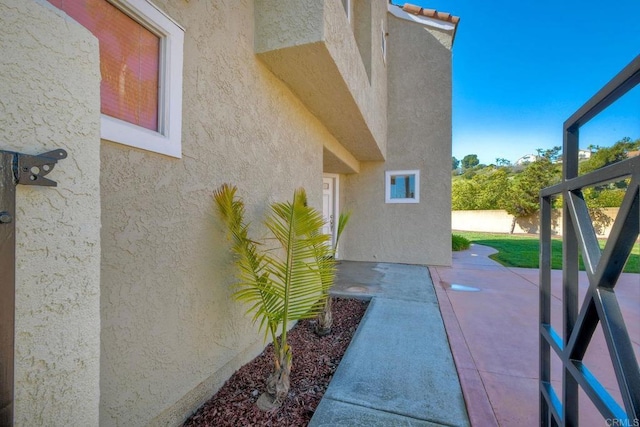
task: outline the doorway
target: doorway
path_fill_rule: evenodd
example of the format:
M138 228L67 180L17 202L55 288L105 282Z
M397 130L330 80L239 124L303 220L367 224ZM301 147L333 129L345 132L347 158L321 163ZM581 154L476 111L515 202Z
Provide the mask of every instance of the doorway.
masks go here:
M337 227L338 209L339 185L339 175L335 174L323 174L323 190L322 194L323 202L322 212L325 223L322 230L323 234L331 236L329 241L332 247L335 243ZM336 253L336 258L338 257L338 253Z

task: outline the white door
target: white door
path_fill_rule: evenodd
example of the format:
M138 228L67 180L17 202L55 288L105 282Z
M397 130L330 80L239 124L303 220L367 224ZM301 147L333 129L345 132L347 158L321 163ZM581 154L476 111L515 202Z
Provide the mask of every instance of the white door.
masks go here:
M335 209L335 191L334 178L323 177L323 217L325 221L325 225L323 227L322 232L331 236L330 242L333 247L334 237Z

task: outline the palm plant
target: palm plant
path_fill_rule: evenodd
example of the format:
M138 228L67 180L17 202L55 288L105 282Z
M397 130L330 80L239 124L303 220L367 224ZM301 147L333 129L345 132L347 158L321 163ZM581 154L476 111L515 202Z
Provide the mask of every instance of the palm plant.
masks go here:
M244 202L236 197L236 187L225 184L213 193L221 217L227 227L238 269L235 299L248 304L247 314L253 312L253 321L259 323L260 329L265 331L265 340L270 337L274 345L274 370L267 380L266 391L257 402L260 409L271 409L280 405L288 393L290 372L292 365L292 351L287 342L287 329L290 322L317 316L324 306L324 296L333 282L334 264L325 260L330 259L331 249L326 243L329 237L319 232L323 224L322 214L308 206L304 189L295 190L292 202L273 203L265 225L279 245L280 251L260 250L260 243L248 238L248 225L244 219L245 213Z
M331 299L329 296L329 291L333 283L333 276L331 279L331 283L326 289L324 297L325 302L322 310L318 315L315 329L315 333L320 336L324 336L330 333L332 325L332 306ZM335 265L335 257L337 250L340 237L350 218L351 212L347 212L339 214L338 224L335 243L332 249L330 259L325 260L326 262L330 262Z

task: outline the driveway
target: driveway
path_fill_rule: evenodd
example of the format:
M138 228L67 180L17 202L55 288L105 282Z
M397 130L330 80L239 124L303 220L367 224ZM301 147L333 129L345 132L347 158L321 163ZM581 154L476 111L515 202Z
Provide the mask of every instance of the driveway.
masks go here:
M507 426L517 425L532 426L538 424L538 380L539 354L538 339L539 293L537 269L506 268L487 257L496 250L474 244L469 250L454 253L452 267L429 267L467 405L471 425L482 427L494 425ZM637 358L640 354L640 274L623 274L615 288ZM599 325L585 356L585 363L612 395L621 404L615 377L602 332ZM562 304L561 271L552 271L552 323L557 332L562 333ZM601 426L608 425L585 396L580 397L580 426ZM561 367L558 359L552 366L552 377L557 394L561 396ZM580 298L584 298L588 285L586 274L580 273Z

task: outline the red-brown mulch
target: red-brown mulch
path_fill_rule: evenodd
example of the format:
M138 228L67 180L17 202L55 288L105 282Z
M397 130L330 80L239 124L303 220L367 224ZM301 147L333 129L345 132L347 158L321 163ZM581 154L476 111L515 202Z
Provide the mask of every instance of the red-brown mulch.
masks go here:
M330 335L319 337L314 333L315 320L302 320L288 334L288 341L293 353L293 367L291 373L291 386L288 397L281 407L271 412L262 411L254 404L265 389L265 381L273 368L273 347L270 343L261 354L236 372L213 397L185 422L184 426L214 426L218 427L259 426L290 426L295 427L306 426L313 415L366 309L368 302L349 299L333 299L333 324Z

